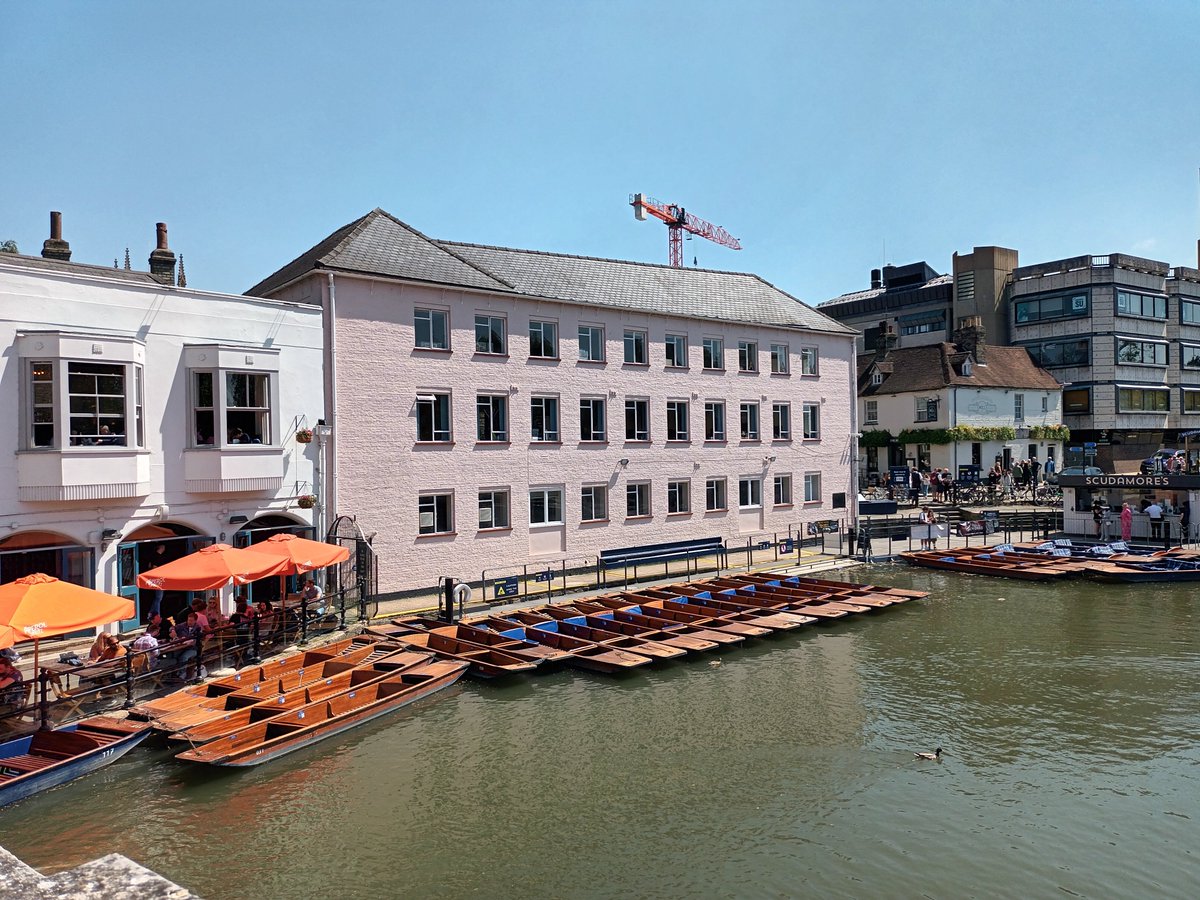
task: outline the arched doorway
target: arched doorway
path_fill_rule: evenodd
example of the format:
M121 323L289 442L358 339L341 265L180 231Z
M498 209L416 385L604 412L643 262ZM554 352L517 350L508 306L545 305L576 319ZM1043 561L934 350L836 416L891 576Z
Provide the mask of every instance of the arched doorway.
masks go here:
M13 534L0 541L0 583L7 583L24 576L38 572L72 583L91 588L95 586L95 564L93 548L80 545L73 540L57 532L32 530Z
M147 622L151 611L157 608L164 618L171 616L176 622L196 594L185 591L159 591L138 588L137 579L139 574L189 554L215 541L212 537L200 534L188 526L178 523L164 522L144 525L130 533L118 547L118 579L119 593L135 601L138 615L122 624L122 631L132 630Z
M281 515L269 514L257 517L244 525L233 537L233 547L246 547L266 540L275 534L288 533L310 539L315 539L315 527ZM281 601L281 578L271 577L250 584L239 590L245 590L247 599L253 604L263 600L276 605ZM288 576L283 583L287 592L292 593L299 589L297 576Z

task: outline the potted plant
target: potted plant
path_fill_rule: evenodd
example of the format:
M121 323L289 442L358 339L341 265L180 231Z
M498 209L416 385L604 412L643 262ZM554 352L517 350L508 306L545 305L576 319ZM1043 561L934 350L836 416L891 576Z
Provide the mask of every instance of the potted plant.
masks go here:
M313 437L313 433L311 429L307 428L302 428L297 431L295 436L298 443L307 444L311 442Z
M309 494L300 496L297 501L298 506L303 509L311 509L316 505L317 499L316 495Z

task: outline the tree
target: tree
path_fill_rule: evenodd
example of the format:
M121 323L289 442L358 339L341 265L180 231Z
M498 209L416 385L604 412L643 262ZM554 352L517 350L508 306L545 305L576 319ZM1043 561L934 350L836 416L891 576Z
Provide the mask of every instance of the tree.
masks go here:
M18 246L14 240L6 240L0 243L0 252L6 253L19 254Z

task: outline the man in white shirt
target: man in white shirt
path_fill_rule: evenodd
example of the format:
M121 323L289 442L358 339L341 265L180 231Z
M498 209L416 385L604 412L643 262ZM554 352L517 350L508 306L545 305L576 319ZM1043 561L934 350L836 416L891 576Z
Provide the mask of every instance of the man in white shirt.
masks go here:
M1150 522L1152 540L1157 540L1161 538L1161 529L1163 518L1163 509L1156 499L1144 510Z

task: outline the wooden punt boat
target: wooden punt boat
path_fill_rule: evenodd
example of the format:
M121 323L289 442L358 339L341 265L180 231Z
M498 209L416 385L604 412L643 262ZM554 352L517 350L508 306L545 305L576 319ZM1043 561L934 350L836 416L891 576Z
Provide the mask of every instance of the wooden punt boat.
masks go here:
M609 632L645 639L660 644L677 648L686 653L699 653L717 649L720 643L691 635L686 635L645 624L638 623L616 618L611 610L585 611L576 606L545 606L537 608L557 618L573 622L582 617L586 625Z
M540 663L483 645L431 632L419 632L414 634L396 636L397 641L420 650L428 650L445 659L469 663L469 674L480 678L491 679L530 672L537 668Z
M1112 582L1135 583L1163 583L1200 581L1200 561L1166 559L1157 562L1135 564L1094 561L1088 566L1087 574L1100 580Z
M844 584L839 588L836 583L820 584L805 584L802 579L795 576L773 576L760 574L746 575L753 584L782 588L796 592L796 596L806 595L836 601L840 600L876 608L882 608L912 601L913 597L890 593L886 590L872 586L863 586ZM928 596L920 592L910 592L924 596Z
M145 723L104 716L95 716L52 730L41 730L0 744L0 806L11 804L39 792L71 781L116 761L150 734L150 727Z
M738 617L731 615L718 615L719 611L691 605L683 601L676 595L657 590L646 590L624 594L620 599L601 597L592 599L605 605L617 604L618 608L634 600L639 604L644 614L714 630L719 630L745 638L766 636L774 633L772 629L752 623L753 617Z
M401 635L432 632L456 639L487 646L513 655L534 663L547 665L564 662L567 654L539 644L504 637L496 630L478 626L472 621L462 621L448 626L444 620L406 618L394 619L390 625L373 626L368 630L377 635L387 634L392 640Z
M648 615L636 604L617 609L611 609L599 603L586 601L576 601L574 605L583 612L600 614L610 613L615 620L655 628L671 634L698 638L722 646L729 646L744 643L745 637L716 629L710 629Z
M695 607L711 610L724 618L732 618L739 621L749 621L777 632L790 631L815 622L815 617L789 612L772 610L746 603L742 603L732 595L715 594L710 591L703 590L682 598Z
M943 551L911 551L900 553L899 557L911 565L970 574L985 575L1035 581L1060 580L1077 573L1057 565L1044 565L1023 561L996 561L975 557L955 556Z
M343 670L330 672L328 676L312 684L262 699L254 704L217 714L184 726L167 736L169 741L185 742L193 746L213 740L252 724L269 719L297 708L333 697L344 692L361 688L405 670L416 669L434 659L433 654L413 651L403 651L362 666L346 666ZM339 661L326 662L326 667L343 666Z
M468 669L466 661L432 660L416 668L399 672L359 690L353 690L325 700L306 705L273 718L247 726L222 738L178 754L176 759L218 766L243 767L257 765L303 748L394 711L446 688L457 682Z
M835 590L849 588L870 593L882 593L897 598L897 602L903 602L916 599L924 599L928 597L928 592L907 589L889 586L844 582L807 576L799 576L793 575L786 578L790 581L794 579L799 587L823 587Z
M265 682L253 686L262 690L248 689L223 697L223 706L182 710L151 722L158 730L169 732L167 739L200 741L196 736L220 729L222 722L238 721L250 714L252 722L264 717L264 710L276 710L271 715L318 701L368 682L374 677L379 678L403 668L411 668L433 659L433 655L406 648L396 648L394 652L359 662L335 659L306 671L306 678L281 678L273 688Z
M130 710L129 717L144 719L154 718L173 710L189 707L200 700L223 696L262 681L271 682L301 668L305 668L346 653L350 653L375 644L379 638L368 635L343 639L315 648L283 656L264 664L247 668L230 675L215 679L200 685L190 686L163 697L141 702Z
M731 593L729 588L711 591L712 596L717 599L766 610L774 610L822 621L829 621L869 611L871 607L830 597L790 596L783 592L759 586L747 586Z
M647 639L626 635L619 632L589 625L583 615L557 618L539 611L514 611L510 616L515 620L534 627L541 627L552 622L557 624L559 633L615 649L623 650L656 660L674 659L686 655L686 650Z
M653 661L650 657L607 646L561 633L556 620L547 619L536 626L489 616L486 620L490 628L503 629L500 633L517 639L531 641L569 653L566 664L579 668L604 674L614 674L628 671L649 664Z

